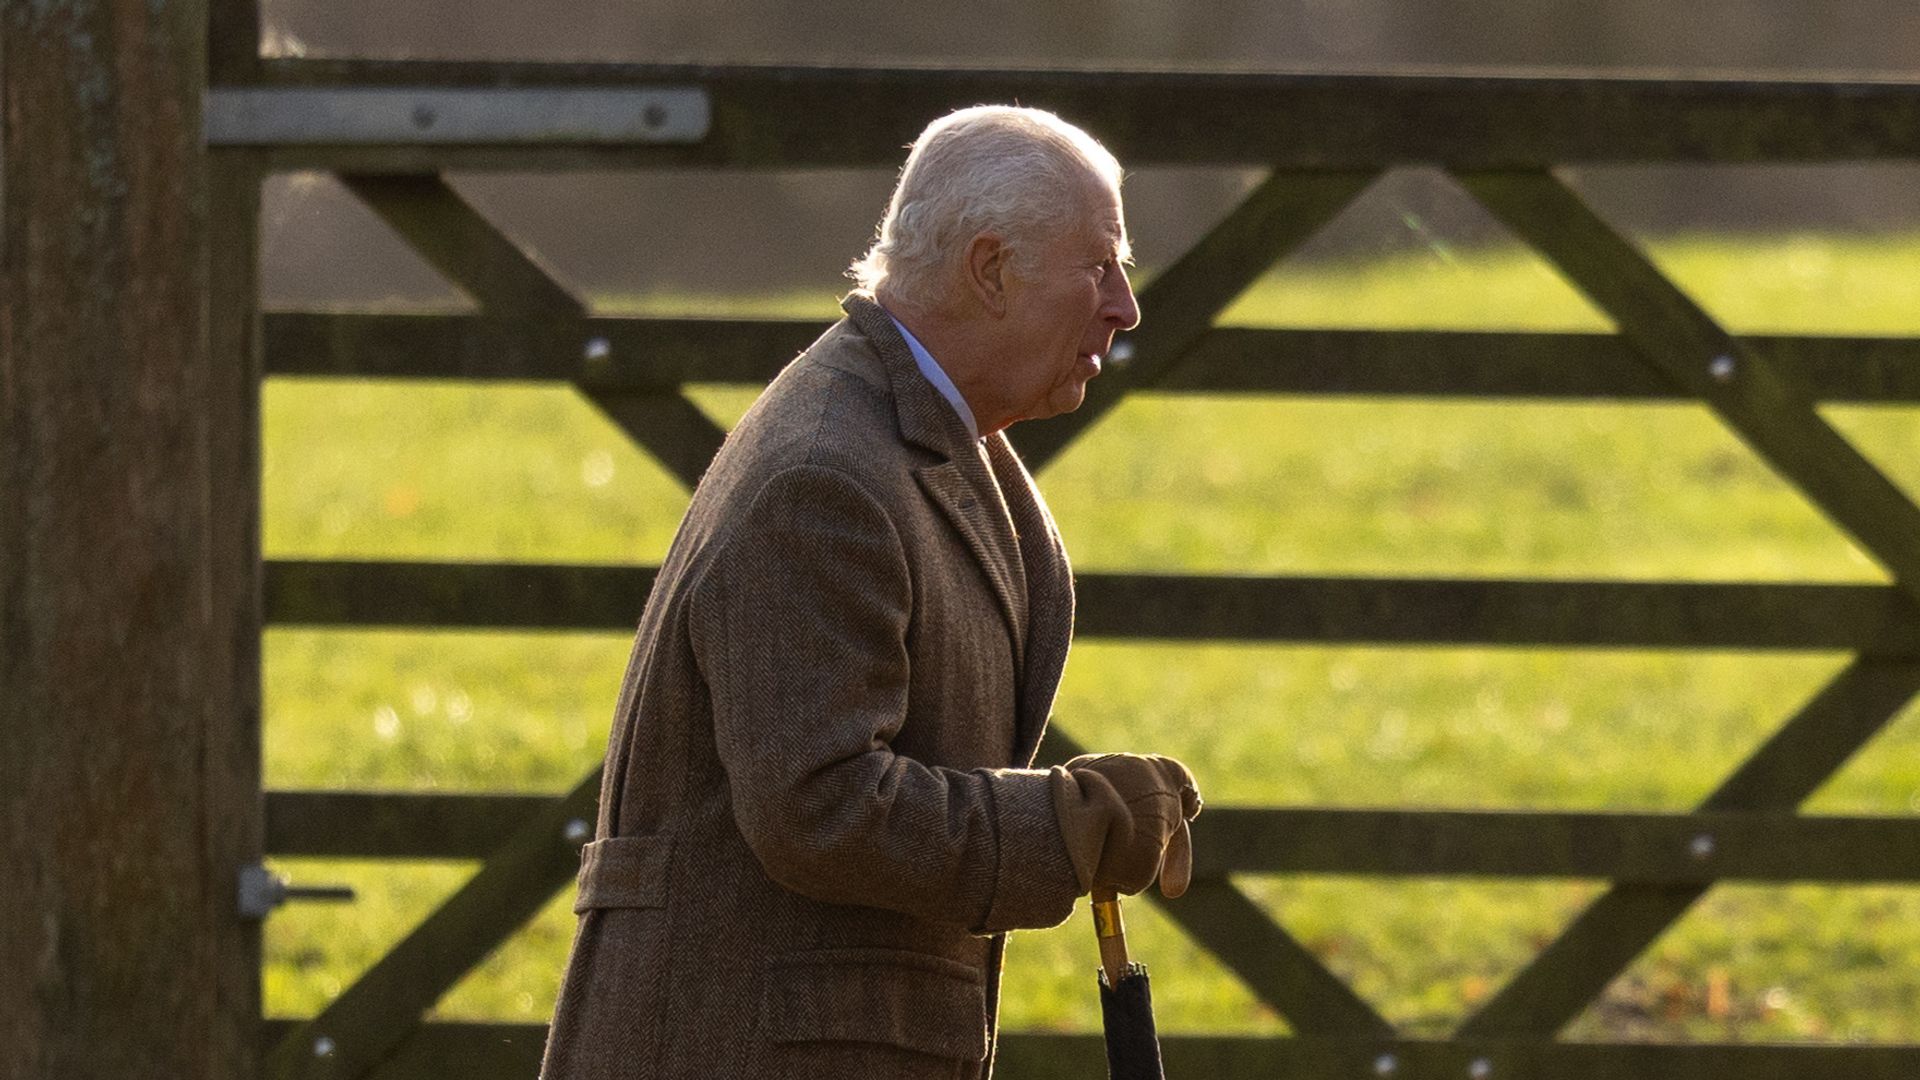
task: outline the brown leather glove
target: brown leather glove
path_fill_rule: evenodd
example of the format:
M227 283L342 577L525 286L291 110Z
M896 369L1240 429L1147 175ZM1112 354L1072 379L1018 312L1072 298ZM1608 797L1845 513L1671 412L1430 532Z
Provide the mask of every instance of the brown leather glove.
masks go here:
M1083 893L1102 886L1124 894L1138 893L1159 878L1162 893L1170 898L1184 894L1190 881L1192 858L1188 821L1199 814L1203 804L1191 772L1181 762L1166 756L1113 753L1077 756L1054 774L1052 793L1057 819Z

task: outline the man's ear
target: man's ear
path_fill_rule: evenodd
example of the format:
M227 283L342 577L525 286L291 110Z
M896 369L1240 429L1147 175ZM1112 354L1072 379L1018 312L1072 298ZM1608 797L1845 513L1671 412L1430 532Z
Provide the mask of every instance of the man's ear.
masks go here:
M988 313L997 318L1005 316L1007 309L1007 287L1009 283L1009 248L1000 236L993 232L983 232L975 235L968 245L965 254L965 271L967 283L977 300Z

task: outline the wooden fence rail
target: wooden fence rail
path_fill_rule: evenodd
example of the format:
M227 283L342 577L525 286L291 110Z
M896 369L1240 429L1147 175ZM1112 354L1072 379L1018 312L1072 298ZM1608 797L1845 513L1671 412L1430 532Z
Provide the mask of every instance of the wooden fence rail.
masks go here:
M263 317L268 375L348 378L564 381L593 389L668 389L690 382L760 386L829 325L823 321L588 316L575 319L501 319L475 315L289 312L269 312ZM1209 328L1182 362L1152 386L1155 392L1466 398L1692 400L1694 395L1647 369L1615 334L1298 329ZM1739 339L1821 402L1920 403L1920 340L1910 338L1752 336Z
M1384 1038L1272 1038L1163 1034L1160 1041L1170 1077L1382 1077L1392 1080L1631 1080L1653 1077L1699 1080L1909 1080L1920 1066L1920 1047L1852 1045L1819 1046L1722 1043L1613 1045L1529 1040L1423 1040ZM369 1078L373 1080L444 1080L449 1077L526 1077L537 1073L546 1027L537 1024L436 1022L422 1025ZM1098 1077L1106 1067L1101 1036L1010 1031L1002 1035L999 1066L1007 1075L1037 1077ZM290 1022L269 1020L264 1027L269 1038L285 1035Z
M1676 582L1118 574L1077 574L1076 633L1089 638L1396 644L1851 651L1898 657L1920 654L1920 606L1892 586L1860 584L1747 584ZM648 566L567 565L275 560L267 564L266 607L270 621L284 625L630 631L656 572Z
M1194 824L1197 879L1221 879L1237 873L1610 879L1651 884L1696 884L1720 880L1784 882L1920 882L1920 819L1713 812L1686 814L1245 807L1214 805ZM282 856L483 860L529 815L554 805L549 796L518 794L422 794L389 792L285 790L267 794L267 850ZM572 849L561 829L553 835L554 846Z
M1375 75L1093 71L1033 71L268 59L250 83L214 87L208 105L208 139L213 148L260 150L270 168L423 173L467 169L557 170L620 167L799 168L828 166L897 169L902 148L934 117L965 103L1015 101L1060 111L1094 132L1129 166L1219 164L1334 170L1436 162L1466 168L1537 167L1595 161L1784 162L1920 159L1920 103L1912 83L1475 75ZM594 128L591 117L619 113L582 101L578 124L530 138L514 120L526 90L602 88L615 94L646 87L694 89L706 95L709 129L700 143L654 142ZM314 132L340 105L296 93L317 90L343 95L369 88L467 90L474 115L497 117L493 132L476 125L462 141L396 141L389 124L369 115L361 130ZM236 91L260 93L251 110L234 109Z

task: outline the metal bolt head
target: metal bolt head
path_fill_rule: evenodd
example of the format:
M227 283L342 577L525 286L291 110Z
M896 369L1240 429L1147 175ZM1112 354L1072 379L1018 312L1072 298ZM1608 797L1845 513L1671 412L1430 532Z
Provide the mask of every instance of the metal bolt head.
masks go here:
M1397 1071L1398 1061L1395 1055L1389 1053L1378 1056L1373 1063L1373 1071L1377 1076L1386 1077L1391 1076Z
M1709 363L1708 370L1710 375L1715 381L1723 383L1730 382L1735 375L1737 366L1735 359L1731 356L1726 354L1716 355Z
M586 341L583 348L583 357L590 361L602 360L610 356L611 349L609 340L604 337L593 337Z
M667 109L662 105L656 103L645 106L642 111L642 122L647 129L657 129L665 125L669 118Z
M1714 854L1716 847L1715 840L1711 834L1702 833L1692 838L1689 845L1689 851L1693 858L1700 860L1708 859Z
M1471 1080L1485 1080L1493 1074L1493 1065L1489 1059L1483 1057L1474 1059L1469 1066L1468 1073Z
M563 835L568 842L575 844L582 844L592 837L593 827L584 819L576 818L566 822Z
M437 115L434 109L425 105L415 106L411 116L412 122L418 128L423 130L431 128L437 122Z
M1135 353L1134 344L1129 340L1122 337L1113 341L1107 352L1105 359L1116 366L1123 366L1133 358Z
M313 1046L313 1053L315 1057L320 1058L331 1057L335 1051L336 1045L331 1037L323 1035L315 1039Z

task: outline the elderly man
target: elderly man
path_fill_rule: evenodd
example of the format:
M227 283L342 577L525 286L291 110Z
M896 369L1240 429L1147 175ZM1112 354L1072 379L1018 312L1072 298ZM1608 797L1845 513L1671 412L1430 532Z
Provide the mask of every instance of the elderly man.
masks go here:
M991 1071L1004 932L1059 924L1089 889L1183 891L1191 863L1186 821L1200 808L1191 775L1171 758L1125 754L1086 756L1054 770L1031 769L1069 647L1073 602L1070 572L1054 523L1002 430L1014 422L1076 409L1114 334L1137 323L1115 159L1086 133L1040 110L982 106L936 120L913 146L874 247L856 266L845 317L778 376L734 431L699 485L645 610L617 707L594 840L582 851L577 929L544 1062L548 1080L626 1077L982 1077Z

